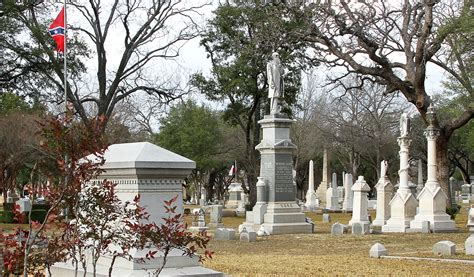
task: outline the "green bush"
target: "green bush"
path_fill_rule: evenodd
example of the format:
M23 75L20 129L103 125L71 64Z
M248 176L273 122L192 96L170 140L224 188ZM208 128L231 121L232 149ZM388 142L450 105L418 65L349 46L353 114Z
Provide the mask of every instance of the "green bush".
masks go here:
M3 222L6 223L16 223L14 219L14 214L12 210L4 210L3 215Z
M449 207L446 208L446 213L450 216L452 220L455 220L456 214L458 214L461 208L460 204L455 206Z
M31 211L31 221L36 221L40 223L43 223L45 221L46 217L46 215L47 211L43 209L36 209Z
M36 203L32 205L32 210L47 210L45 211L49 210L50 206L49 204L40 204Z

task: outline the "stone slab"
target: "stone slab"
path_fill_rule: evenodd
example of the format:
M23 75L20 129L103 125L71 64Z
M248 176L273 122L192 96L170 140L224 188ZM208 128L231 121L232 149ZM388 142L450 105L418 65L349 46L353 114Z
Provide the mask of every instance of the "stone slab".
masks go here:
M229 228L217 228L214 235L214 239L217 240L235 240L235 233L236 235L235 229Z

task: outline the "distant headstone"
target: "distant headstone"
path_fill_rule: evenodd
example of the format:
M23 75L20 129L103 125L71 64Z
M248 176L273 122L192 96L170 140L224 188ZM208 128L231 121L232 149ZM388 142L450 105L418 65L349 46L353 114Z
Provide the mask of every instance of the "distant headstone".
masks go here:
M383 244L377 243L371 247L371 248L369 252L369 256L372 258L379 258L382 256L387 256L388 254L387 250L386 249Z
M445 240L447 241L440 241L433 245L433 253L436 255L450 256L455 254L455 245L453 242L449 241Z
M240 235L240 241L245 242L255 242L256 240L257 235L255 231L251 228L247 227L243 227L241 232Z
M191 231L201 231L209 229L206 227L205 218L205 213L203 209L199 209L199 210L198 214L194 214L192 225L189 229Z
M323 223L326 223L331 222L331 218L330 214L326 214L326 213L322 215L322 219Z
M331 235L344 235L342 234L347 233L347 229L348 229L347 225L339 224L341 223L337 222L336 223L332 225L331 230Z
M235 240L235 229L229 228L217 228L215 232L214 240Z
M221 205L212 205L211 208L210 217L210 221L209 226L214 228L223 226L222 221L223 206Z
M30 199L23 198L16 201L16 205L20 206L19 207L19 211L23 213L24 212L29 212L31 209L31 203Z
M369 230L370 224L366 223L358 222L354 223L353 222L352 229L352 234L355 235L364 235L369 233Z

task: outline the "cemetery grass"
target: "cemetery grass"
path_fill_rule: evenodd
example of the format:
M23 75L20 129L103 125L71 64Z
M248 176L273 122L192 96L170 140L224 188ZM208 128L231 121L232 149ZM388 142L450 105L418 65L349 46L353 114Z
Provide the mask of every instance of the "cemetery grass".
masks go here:
M466 226L467 214L466 205L456 219L457 227L461 229L459 233L446 233L424 234L409 233L405 234L376 234L361 236L354 236L347 234L340 236L331 236L330 231L331 225L337 221L346 225L352 215L344 213L331 213L332 223L322 223L322 214L306 213L315 223L316 234L308 234L278 235L258 238L256 243L242 243L238 241L219 241L211 240L209 247L215 253L212 259L205 262L206 267L234 276L302 276L329 275L444 275L474 276L474 264L454 263L448 263L429 261L378 259L369 258L368 253L371 246L377 242L384 244L391 256L442 258L432 254L432 244L442 240L450 240L456 244L456 255L445 258L474 260L473 256L464 255L464 241L468 236ZM244 217L223 217L223 226L237 229L238 225L244 221ZM371 218L376 218L373 212ZM189 216L186 221L191 222ZM213 234L213 229L209 233Z

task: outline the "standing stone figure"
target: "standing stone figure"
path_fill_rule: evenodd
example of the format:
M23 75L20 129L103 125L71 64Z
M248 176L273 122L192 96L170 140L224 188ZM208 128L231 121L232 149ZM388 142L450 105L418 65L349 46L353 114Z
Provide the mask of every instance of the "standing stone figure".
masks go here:
M407 113L402 113L400 120L400 137L405 137L409 135L410 129L410 120Z
M272 55L272 60L267 63L267 77L269 88L268 98L270 98L270 114L275 114L280 112L280 109L278 100L280 97L284 97L284 84L283 79L284 75L284 70L281 64L280 58L278 53L274 52Z

